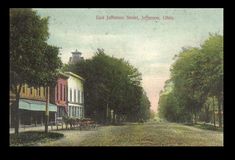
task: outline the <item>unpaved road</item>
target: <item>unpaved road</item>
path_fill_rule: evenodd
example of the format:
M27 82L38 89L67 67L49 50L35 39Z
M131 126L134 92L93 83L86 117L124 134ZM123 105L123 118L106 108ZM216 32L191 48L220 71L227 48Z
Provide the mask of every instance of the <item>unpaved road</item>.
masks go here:
M52 141L40 144L34 144L37 146L223 146L223 132L207 130L196 128L191 126L187 126L180 124L164 122L156 123L158 122L151 122L142 124L134 123L118 126L102 126L95 130L89 131L70 130L66 130L54 131L55 132L63 133L64 137L55 141Z

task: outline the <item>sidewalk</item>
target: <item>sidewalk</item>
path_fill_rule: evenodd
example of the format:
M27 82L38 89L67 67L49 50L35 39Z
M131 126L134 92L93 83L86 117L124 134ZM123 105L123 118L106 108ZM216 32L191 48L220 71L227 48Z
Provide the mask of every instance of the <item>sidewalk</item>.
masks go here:
M34 131L45 131L45 125L35 126L22 125L21 127L20 125L19 132ZM65 130L69 131L71 130L71 126L69 124L67 130L65 124L62 125L64 126L58 125L58 130L57 129L57 126L56 125L52 125L52 128L50 124L48 127L48 131L57 131L59 130L62 131L64 130L67 131ZM9 128L9 132L10 134L15 133L15 129L13 128ZM90 129L93 129L91 128L84 128L81 130L86 131L88 129L90 132ZM97 123L94 129L98 129L96 128L101 126L102 125L97 125ZM78 128L78 126L75 127ZM81 131L80 128L79 131Z
M44 131L45 130L45 126L44 125L42 126L28 127L29 126L25 127L22 127L22 125L19 129L19 132L32 131ZM15 129L13 128L9 128L9 133L11 134L15 132ZM51 126L48 126L48 130L50 131L51 130ZM56 126L53 126L53 130L56 130Z

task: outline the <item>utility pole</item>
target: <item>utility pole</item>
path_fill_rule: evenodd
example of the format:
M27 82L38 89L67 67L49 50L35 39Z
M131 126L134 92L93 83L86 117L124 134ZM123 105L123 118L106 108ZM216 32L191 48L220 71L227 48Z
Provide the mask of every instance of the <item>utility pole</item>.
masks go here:
M46 103L45 118L45 133L48 133L48 128L49 114L49 93L50 95L49 91L49 87L46 87L46 94L47 92L46 97Z

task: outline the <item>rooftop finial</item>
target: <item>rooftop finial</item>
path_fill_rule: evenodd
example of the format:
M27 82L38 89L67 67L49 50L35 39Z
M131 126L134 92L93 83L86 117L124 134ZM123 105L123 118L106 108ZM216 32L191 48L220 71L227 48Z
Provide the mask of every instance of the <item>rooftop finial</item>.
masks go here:
M69 58L69 62L70 64L74 64L80 61L81 60L85 59L82 57L81 56L82 53L80 52L76 49L73 53L72 51L72 57Z

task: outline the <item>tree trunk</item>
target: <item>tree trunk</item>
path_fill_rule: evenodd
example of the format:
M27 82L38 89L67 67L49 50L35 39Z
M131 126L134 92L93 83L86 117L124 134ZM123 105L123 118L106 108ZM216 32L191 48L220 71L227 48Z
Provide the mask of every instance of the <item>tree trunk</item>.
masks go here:
M214 97L213 98L213 115L214 127L216 127L216 123L215 114L215 110Z
M114 109L113 112L112 123L115 124L116 122L115 117L116 113Z
M20 94L16 93L16 100L15 107L14 112L15 110L15 123L14 121L15 129L15 134L17 134L18 136L19 130L19 95Z
M49 102L49 87L46 87L47 92L46 99L46 104L45 117L45 133L48 133L48 128L49 114L49 108L48 110L49 106L48 108Z
M116 113L114 111L114 113L113 116L114 114L113 119L113 123L116 124Z
M120 120L121 122L120 117L122 115L118 114L117 114L117 123L120 124Z
M210 118L209 117L209 105L205 105L205 122L208 123Z
M218 100L218 114L219 124L219 128L222 128L222 113L221 109L222 109L220 100Z
M19 103L20 96L21 86L22 86L20 83L19 88L17 88L17 85L15 91L16 95L16 99L15 110L15 134L17 134L18 136L19 132L19 124L20 118Z
M109 109L108 104L107 102L106 109L106 124L110 123L109 122Z

